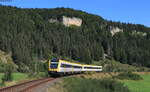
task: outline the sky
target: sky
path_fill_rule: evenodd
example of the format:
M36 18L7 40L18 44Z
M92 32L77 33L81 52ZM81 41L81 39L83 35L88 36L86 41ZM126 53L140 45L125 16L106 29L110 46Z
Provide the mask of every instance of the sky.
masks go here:
M146 26L150 27L150 0L0 0L0 4L4 5L8 5L15 6L22 8L53 8L60 7L71 8L84 11L90 13L98 15L104 18L105 19L114 21L118 21L123 22L137 24L142 24Z

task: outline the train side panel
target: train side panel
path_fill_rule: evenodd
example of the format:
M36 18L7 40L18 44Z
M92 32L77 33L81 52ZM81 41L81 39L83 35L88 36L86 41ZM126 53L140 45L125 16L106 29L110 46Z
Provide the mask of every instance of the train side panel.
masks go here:
M82 70L82 66L83 65L74 63L63 61L65 60L60 60L60 64L61 62L60 67L60 72L66 72L64 73L71 72L73 73L74 72L81 72Z
M94 71L98 72L102 71L102 66L98 66L88 65L83 65L83 70L81 71Z

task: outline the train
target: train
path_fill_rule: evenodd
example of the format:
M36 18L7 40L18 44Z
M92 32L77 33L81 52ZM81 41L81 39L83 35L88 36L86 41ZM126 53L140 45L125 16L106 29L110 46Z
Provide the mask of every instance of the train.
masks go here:
M48 64L49 68L48 66L48 71L50 75L60 75L69 74L73 74L87 72L101 72L102 70L102 66L93 65L89 65L85 64L75 63L65 60L57 58L53 58L55 59L48 60Z

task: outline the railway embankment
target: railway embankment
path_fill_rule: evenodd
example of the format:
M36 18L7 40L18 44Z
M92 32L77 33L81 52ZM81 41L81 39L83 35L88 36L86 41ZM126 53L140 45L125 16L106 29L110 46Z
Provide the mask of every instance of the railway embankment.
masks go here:
M41 78L43 79L39 79L25 82L17 84L12 86L0 88L0 92L46 92L46 89L54 83L58 81L60 79L56 78Z

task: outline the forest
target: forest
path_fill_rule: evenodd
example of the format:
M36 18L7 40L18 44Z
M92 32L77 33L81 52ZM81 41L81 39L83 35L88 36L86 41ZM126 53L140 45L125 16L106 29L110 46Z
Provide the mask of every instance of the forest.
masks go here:
M0 50L10 53L11 51L14 63L20 67L26 67L24 66L30 67L30 64L39 60L47 60L51 54L60 57L65 57L88 64L92 63L94 61L100 62L101 60L105 59L105 55L111 59L115 60L124 64L128 64L138 66L150 67L150 28L143 25L137 24L125 23L109 21L97 15L90 14L82 11L66 8L42 9L26 9L14 7L0 5ZM83 20L81 27L74 26L66 27L60 22L52 23L49 22L49 19L57 19L58 21L62 21L62 16L73 17L77 17ZM123 30L123 32L119 32L114 35L111 34L110 29L118 27Z

